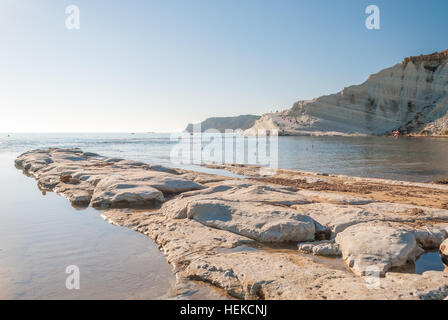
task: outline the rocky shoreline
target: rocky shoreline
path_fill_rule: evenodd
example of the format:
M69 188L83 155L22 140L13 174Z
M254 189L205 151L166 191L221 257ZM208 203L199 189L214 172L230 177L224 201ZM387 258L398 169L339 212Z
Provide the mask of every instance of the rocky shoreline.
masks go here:
M411 265L420 255L429 250L438 250L445 265L448 259L448 185L417 183L380 179L374 179L284 170L277 170L274 175L266 175L262 168L242 165L209 165L208 167L227 170L246 177L239 179L171 168L115 158L109 158L77 149L53 149L28 151L16 159L16 167L35 178L42 190L56 192L66 197L76 207L92 206L101 210L104 219L114 224L131 228L148 236L157 243L176 273L180 292L185 279L208 283L223 290L233 297L243 299L446 299L448 295L448 272L430 271L419 274L398 270Z

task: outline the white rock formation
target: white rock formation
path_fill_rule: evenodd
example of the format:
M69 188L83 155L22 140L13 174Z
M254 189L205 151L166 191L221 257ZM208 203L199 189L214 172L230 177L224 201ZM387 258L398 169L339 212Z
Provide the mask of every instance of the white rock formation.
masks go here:
M407 58L401 63L370 76L364 84L347 87L338 93L320 97L309 101L297 101L291 109L281 112L263 115L246 133L253 134L257 129L278 130L280 135L308 135L383 134L396 130L411 133L442 134L448 134L448 50L440 53L424 56Z
M310 201L296 192L289 191L289 188L281 187L275 188L259 185L254 185L243 181L233 180L221 182L218 186L212 187L206 189L187 192L182 194L176 201L167 202L162 208L164 214L173 218L180 219L187 217L187 208L190 203L194 203L200 200L219 200L237 202L249 202L276 205L279 206L287 206L297 204L308 204Z
M308 216L302 215L291 209L251 202L234 202L215 200L201 200L190 203L187 209L187 217L195 220L207 226L229 231L262 242L279 242L302 241L310 241L314 240L315 234L315 227L314 220Z
M350 227L340 233L336 237L336 241L342 253L343 259L347 266L356 274L362 276L371 275L384 276L386 272L391 268L405 265L409 262L414 262L417 257L424 252L418 245L415 237L412 232L395 228L380 224L362 223Z
M339 249L339 245L337 244L333 241L324 240L322 241L310 242L300 243L298 244L298 248L299 252L317 255L326 256L339 256L341 255L341 251Z
M91 205L94 207L106 208L117 207L126 207L130 204L137 206L142 206L157 202L162 202L165 200L162 192L161 191L142 181L136 180L129 180L119 179L120 177L111 176L113 177L107 177L101 180L96 187L91 200Z
M317 178L328 185L322 192L269 183L259 179L235 179L194 172L148 165L141 162L102 157L75 149L48 149L30 151L18 157L15 164L27 174L35 178L41 188L58 192L72 201L74 205L95 206L102 208L120 207L103 211L101 216L111 223L131 228L151 237L160 247L180 280L185 278L202 281L224 289L231 295L239 298L284 299L445 299L448 295L448 272L427 271L422 274L397 273L392 267L405 265L426 249L439 249L446 264L447 242L441 243L448 237L448 210L439 208L448 198L448 188L444 185L407 183L385 180L328 176L324 178L281 169L280 176L287 182L287 177L294 181L301 176L306 177L312 187ZM382 194L360 192L379 188L408 196L385 203ZM403 203L409 197L427 195L426 207ZM372 289L363 275L375 275L375 271L382 277L378 288ZM338 260L309 255L342 256L350 271ZM297 242L300 253L288 249L291 241ZM332 188L342 183L345 189ZM165 202L154 206L152 201ZM362 190L357 184L363 180ZM395 192L391 186L400 186ZM272 245L265 242L277 242Z
M241 115L233 117L216 117L208 118L202 122L197 124L188 124L185 131L190 132L199 131L203 132L211 129L216 130L223 132L228 129L235 130L244 130L249 128L253 126L254 122L260 118L260 116L254 115Z
M177 194L188 191L204 189L206 187L189 179L175 170L156 166L150 166L144 163L114 158L107 158L89 153L85 153L78 149L57 149L35 150L24 153L15 160L16 166L35 176L41 188L47 190L54 191L64 195L76 206L91 206L104 209L118 207L150 207L165 200L165 195Z

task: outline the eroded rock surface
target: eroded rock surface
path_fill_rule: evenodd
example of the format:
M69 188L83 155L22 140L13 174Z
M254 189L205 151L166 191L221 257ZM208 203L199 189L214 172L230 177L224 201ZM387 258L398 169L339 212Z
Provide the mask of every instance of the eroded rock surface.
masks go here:
M187 192L183 193L174 201L168 202L163 206L162 211L167 215L174 218L186 218L187 214L187 208L189 204L202 200L220 200L238 205L244 202L248 204L262 204L286 207L296 204L307 204L311 201L289 188L281 187L273 187L265 186L252 182L237 180L229 180L220 182L202 190Z
M301 215L295 211L290 209L268 205L262 203L244 202L242 201L237 203L233 202L218 200L198 200L189 204L187 208L187 217L195 220L205 225L220 229L225 230L251 238L261 242L274 242L307 241L314 240L315 232L315 227L314 220L305 215Z
M16 166L37 180L40 188L57 192L68 198L75 205L103 208L102 217L111 223L131 228L148 236L158 244L180 280L191 279L209 283L238 298L295 299L445 299L448 295L448 273L428 270L421 275L394 272L394 267L411 263L425 249L440 248L442 257L446 257L448 230L448 213L443 204L448 198L448 190L446 186L316 174L282 170L269 178L260 175L260 168L240 166L226 167L235 173L248 175L251 179L238 179L165 167L116 158L109 158L77 149L49 149L29 151L16 159Z
M440 249L440 256L441 254L442 261L446 268L448 268L448 239L441 244Z
M413 133L439 135L446 135L448 126L447 84L446 79L448 72L448 60L447 51L405 59L403 62L372 75L363 84L350 86L337 93L323 96L307 101L299 101L293 104L292 108L279 112L265 114L254 123L253 127L245 131L248 134L255 134L260 130L274 131L284 135L336 135L359 134L383 134L396 130L406 133Z
M353 274L332 268L316 262L311 258L299 256L292 256L285 253L245 252L213 255L194 260L186 269L184 274L191 279L205 281L225 290L235 297L250 299L258 298L267 299L408 299L444 299L448 294L448 274L441 272L427 272L422 275L411 274L389 273L384 278L368 279L358 277Z
M103 209L117 207L123 208L132 207L150 207L165 201L165 195L171 195L193 190L199 190L206 187L182 176L180 171L159 166L150 166L145 163L114 158L107 158L91 153L86 153L76 149L59 149L33 150L18 157L15 162L17 167L21 168L36 178L41 188L63 194L76 206L91 206Z
M341 256L341 252L339 248L339 245L333 241L323 240L325 241L307 242L299 243L298 245L298 249L299 251L304 253L317 255L324 256Z
M399 267L415 260L423 251L418 245L415 237L412 232L391 227L387 225L379 224L362 223L350 227L340 233L336 237L336 241L342 253L343 259L347 266L356 274L362 276L378 273L382 277L391 267Z

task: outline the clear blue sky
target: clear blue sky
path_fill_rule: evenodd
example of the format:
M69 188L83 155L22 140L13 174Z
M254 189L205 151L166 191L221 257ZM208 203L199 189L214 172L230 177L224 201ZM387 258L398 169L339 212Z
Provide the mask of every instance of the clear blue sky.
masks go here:
M448 49L446 17L448 13L448 0L416 1L404 0L372 1L356 0L269 0L122 0L2 0L0 4L0 105L2 112L0 119L0 132L126 132L169 131L183 129L188 122L200 121L209 116L226 116L251 113L260 114L274 110L289 108L293 102L336 92L349 85L362 83L369 75L399 62L406 56ZM370 4L378 5L381 11L381 30L368 30L365 26L365 8ZM65 27L65 7L72 3L80 8L81 29L69 31Z

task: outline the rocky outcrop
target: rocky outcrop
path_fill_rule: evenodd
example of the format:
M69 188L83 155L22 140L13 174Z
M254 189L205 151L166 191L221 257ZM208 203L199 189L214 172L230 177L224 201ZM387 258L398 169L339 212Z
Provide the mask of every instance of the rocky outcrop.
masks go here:
M413 56L405 58L402 62L402 64L406 65L410 62L415 63L423 62L438 63L442 63L447 60L448 60L448 50L445 50L441 52L436 52L431 54L425 55Z
M314 220L308 216L300 214L294 210L260 203L247 202L243 201L239 202L233 202L218 200L198 200L189 204L187 208L187 217L195 220L205 225L219 229L226 230L262 242L294 242L314 240L315 234L315 227Z
M101 157L95 154L85 153L78 149L49 149L47 150L36 150L28 152L18 157L15 162L17 167L24 169L28 174L32 174L38 181L39 186L43 189L60 193L64 195L76 206L91 206L102 209L118 207L122 208L133 207L153 207L165 201L166 197L188 191L206 188L200 184L183 177L178 171L170 173L161 171L159 166L156 171L150 166L140 162L127 161L122 159Z
M237 129L245 130L252 127L257 119L261 116L253 115L239 115L241 116L229 117L218 117L208 118L202 122L198 124L188 124L185 131L189 132L193 132L195 130L195 126L200 129L201 132L203 132L210 129L214 129L224 133L226 129L238 130Z
M316 203L301 205L293 205L292 207L302 214L307 214L332 232L333 236L343 231L350 226L368 222L381 221L404 223L412 222L418 220L423 222L426 221L444 221L448 222L448 210L423 207L412 205L394 203L386 202L361 205L342 205L322 202L324 203ZM418 212L418 217L414 214Z
M381 224L361 223L348 228L336 236L336 242L339 246L345 263L354 273L363 276L375 274L382 276L392 267L399 267L405 265L409 262L414 262L417 257L424 252L418 245L415 237L412 232Z
M296 204L307 204L311 201L289 188L281 187L274 188L255 184L237 180L220 181L219 185L197 191L193 191L184 193L174 201L168 202L162 206L162 211L167 215L173 218L186 218L188 207L198 201L208 201L221 200L228 203L231 202L238 206L242 202L249 204L268 204L278 206L290 206Z
M448 268L448 239L441 244L440 249L440 254L443 262L446 268Z
M120 159L103 157L76 149L49 149L29 151L17 158L16 165L28 175L36 178L40 187L63 194L75 204L80 203L101 208L103 218L111 223L131 228L148 236L159 245L181 282L187 279L206 282L224 290L235 297L250 299L443 299L448 296L448 273L429 271L419 274L397 273L393 268L411 263L423 250L440 248L442 256L446 252L443 242L448 236L448 211L438 206L448 201L448 186L326 175L280 170L269 180L257 175L259 168L239 166L226 169L244 171L251 179L239 179L168 168ZM425 205L416 205L397 195L409 194L421 200L430 195ZM372 290L372 281L378 285ZM385 191L390 199L385 201Z
M247 133L255 134L258 129L276 130L282 135L323 135L370 134L387 134L394 130L398 130L404 133L421 134L448 134L448 85L446 81L448 74L448 50L437 53L406 58L401 63L370 76L364 84L347 87L338 93L320 97L309 101L299 101L294 104L291 109L276 113L266 114L261 117Z
M317 262L306 256L292 256L286 253L278 252L273 253L263 252L235 252L235 253L208 255L192 261L185 270L184 274L192 279L204 281L223 289L235 297L249 299L294 299L301 300L312 299L329 300L354 299L358 300L363 299L388 300L396 299L417 300L440 300L448 296L448 274L441 272L427 272L422 275L399 273L387 273L384 278L377 279L373 278L373 284L369 284L366 279Z

